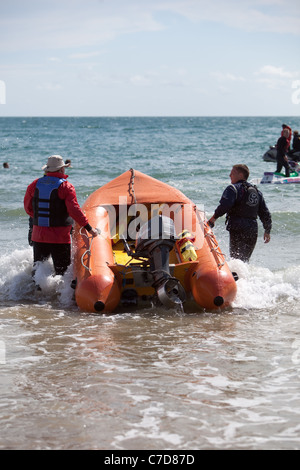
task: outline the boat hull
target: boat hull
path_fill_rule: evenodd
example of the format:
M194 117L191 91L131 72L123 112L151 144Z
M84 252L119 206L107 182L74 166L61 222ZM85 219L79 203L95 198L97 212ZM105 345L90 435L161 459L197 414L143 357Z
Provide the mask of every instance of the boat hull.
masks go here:
M236 295L236 285L231 272L225 260L225 256L221 251L216 239L213 233L206 223L204 223L204 243L202 249L197 252L197 264L191 273L190 284L193 297L196 303L206 309L212 310L227 307L231 305Z
M153 211L159 208L167 212L176 234L189 232L189 238L168 240L169 247L167 271L172 284L174 279L198 308L212 310L223 309L231 305L236 295L236 283L211 229L207 225L203 212L198 211L194 203L176 189L132 169L91 194L82 207L91 225L98 228L100 234L92 239L85 230L76 225L74 233L74 275L76 280L75 297L78 307L85 312L104 313L114 312L122 305L140 305L144 302L153 302L162 299L158 296L160 288L156 288L155 270L151 269L151 261L146 257L137 255L137 245L133 235L129 236L130 227L133 227L139 216L131 216L143 212L144 222L149 224L153 219ZM125 224L120 220L125 213L126 238L122 239ZM128 254L124 240L128 240L132 251ZM133 173L136 182L132 185ZM129 187L129 196L124 197ZM148 189L154 186L154 192ZM166 241L159 240L159 244Z

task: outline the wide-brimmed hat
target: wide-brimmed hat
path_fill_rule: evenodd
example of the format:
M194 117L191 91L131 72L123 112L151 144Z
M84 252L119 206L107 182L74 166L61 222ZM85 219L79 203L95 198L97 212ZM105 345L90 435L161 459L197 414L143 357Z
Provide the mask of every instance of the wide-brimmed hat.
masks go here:
M49 157L48 156L48 160L47 164L42 167L42 170L46 170L49 172L53 172L58 171L64 167L69 167L70 165L70 163L65 164L63 158L59 155L53 155Z

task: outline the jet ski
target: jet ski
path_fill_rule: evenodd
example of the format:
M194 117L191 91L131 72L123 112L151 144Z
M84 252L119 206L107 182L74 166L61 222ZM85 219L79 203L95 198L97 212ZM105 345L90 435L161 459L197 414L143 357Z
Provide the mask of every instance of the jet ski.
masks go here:
M269 150L266 151L263 156L263 160L267 162L276 162L277 152L277 150L275 146L270 146ZM300 151L296 151L296 152L291 151L288 153L288 157L290 161L296 162L300 161Z
M253 184L281 184L300 183L300 163L292 161L289 162L290 170L290 176L286 177L284 173L274 172L269 172L271 171L264 172L263 177L254 179L250 182Z

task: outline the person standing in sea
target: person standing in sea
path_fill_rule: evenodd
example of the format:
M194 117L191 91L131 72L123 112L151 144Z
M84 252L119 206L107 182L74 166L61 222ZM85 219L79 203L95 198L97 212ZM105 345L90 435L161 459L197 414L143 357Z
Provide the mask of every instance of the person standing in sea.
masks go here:
M277 164L276 173L280 173L283 166L285 169L285 176L288 177L290 176L290 169L287 154L289 146L289 130L285 128L286 129L283 129L281 137L278 139L276 147L277 149Z
M63 275L67 269L71 262L71 232L73 219L81 226L82 226L94 237L98 236L98 231L90 225L87 218L82 211L78 203L75 189L73 185L67 181L68 175L65 174L65 168L71 165L68 162L66 165L60 155L53 155L48 158L47 164L41 168L46 172L44 176L35 180L28 186L24 199L24 207L26 212L32 219L32 228L31 241L33 246L34 262L34 266L39 261L44 261L51 257L53 262L56 275Z
M264 229L264 242L269 244L272 225L271 215L267 207L262 193L253 185L247 181L250 173L248 166L241 164L237 164L232 167L230 175L231 183L224 191L219 204L215 211L213 216L209 219L208 223L211 228L214 227L215 221L220 217L227 213L226 222L230 237L230 257L240 259L245 262L249 262L257 241L258 231L257 216L262 221Z
M287 140L287 147L286 151L288 152L290 149L290 145L292 137L292 128L286 124L282 124L282 127L281 136L285 136Z

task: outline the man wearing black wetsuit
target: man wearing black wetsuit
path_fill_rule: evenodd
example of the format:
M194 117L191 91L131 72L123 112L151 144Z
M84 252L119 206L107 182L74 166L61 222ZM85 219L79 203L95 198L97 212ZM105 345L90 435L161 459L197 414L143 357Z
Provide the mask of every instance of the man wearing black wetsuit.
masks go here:
M278 139L276 147L277 149L277 167L276 172L280 173L283 165L285 169L285 176L288 177L290 176L290 172L288 160L287 155L288 148L289 146L289 142L287 138L289 134L289 131L285 128L282 132L282 136Z
M249 175L249 168L245 165L239 164L233 166L230 175L231 183L224 191L219 204L208 223L212 228L217 218L227 214L226 222L230 237L230 257L237 258L245 262L248 262L256 245L258 232L257 216L262 221L264 229L264 240L267 244L270 240L270 233L272 225L271 215L267 207L262 194L255 186L247 182Z

